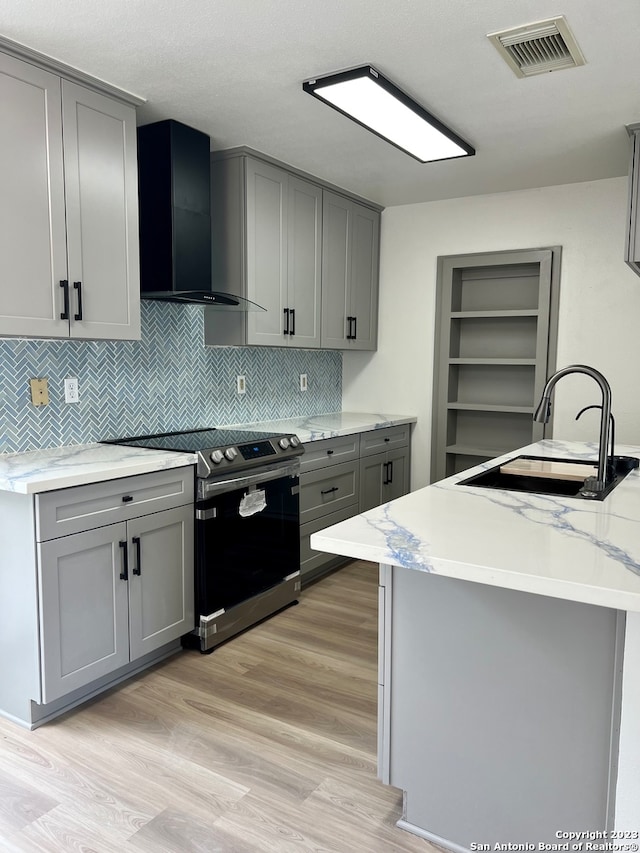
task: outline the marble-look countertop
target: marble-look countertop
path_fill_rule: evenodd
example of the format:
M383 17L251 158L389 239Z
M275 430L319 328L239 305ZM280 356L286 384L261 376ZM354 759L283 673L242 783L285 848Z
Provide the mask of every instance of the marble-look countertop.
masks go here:
M75 445L49 449L0 455L0 490L25 494L39 493L53 490L190 465L195 464L195 454L170 452L95 443L84 445Z
M640 611L640 468L633 471L602 502L457 485L459 481L503 461L524 454L576 459L597 459L597 445L545 440L505 455L311 535L311 547L317 550L495 586L631 611ZM616 446L616 454L640 457L640 447Z
M405 424L412 424L417 421L417 417L393 414L375 413L336 412L310 416L300 416L286 419L227 425L224 427L278 433L295 433L303 443Z
M94 443L85 445L76 445L19 453L0 454L0 490L27 494L36 493L195 464L195 454ZM414 423L417 418L394 415L338 412L327 414L253 423L247 423L223 426L250 431L255 430L276 433L296 433L304 443L334 436L351 434L406 423Z

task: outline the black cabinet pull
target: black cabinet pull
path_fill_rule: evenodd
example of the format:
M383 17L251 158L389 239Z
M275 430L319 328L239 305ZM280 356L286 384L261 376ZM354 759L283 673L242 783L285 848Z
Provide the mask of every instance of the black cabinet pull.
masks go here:
M133 501L133 496L129 495L126 495L122 497L122 502L124 503L128 503L132 501Z
M384 442L390 442L390 438L389 437L385 437L384 440Z
M81 281L75 281L73 284L74 289L77 291L78 313L73 316L76 321L80 321L83 319L82 312L83 314L82 301L82 285Z
M352 331L351 333L353 317L349 316L347 316L347 332L346 337L349 341L353 338Z
M61 312L60 316L61 320L69 320L69 285L68 280L60 280L60 287L63 288L64 293L63 294L64 301L62 314Z
M283 332L284 336L289 334L289 309L285 308L284 310L285 322Z
M333 487L325 490L321 490L321 495L325 495L333 493L339 491L338 487Z
M290 309L291 323L291 330L289 334L292 336L295 335L295 309Z
M355 316L352 318L353 322L353 329L352 338L353 340L357 339L357 317Z
M128 582L128 543L125 541L120 541L119 546L122 550L122 570L120 574L120 579Z
M382 484L387 486L388 482L388 462L384 462L386 463L383 463L383 479Z
M141 575L141 542L140 537L132 537L132 541L136 548L136 566L133 567L132 574L135 575Z
M333 455L334 452L335 451L330 449L326 451L327 455Z
M388 465L388 477L387 484L391 484L393 481L393 462L391 461L387 463Z

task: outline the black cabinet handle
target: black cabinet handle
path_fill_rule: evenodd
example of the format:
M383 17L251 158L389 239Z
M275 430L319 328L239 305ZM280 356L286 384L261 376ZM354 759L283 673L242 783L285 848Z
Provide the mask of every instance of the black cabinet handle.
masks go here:
M283 332L284 336L289 334L289 309L285 308L284 310L285 320L285 324Z
M357 317L355 316L352 318L353 322L353 329L352 338L353 340L357 339Z
M122 570L120 574L120 579L128 582L128 543L125 541L120 541L119 545L122 550Z
M133 496L129 495L126 495L122 497L122 502L124 503L128 503L132 501L133 501Z
M141 575L141 542L140 537L132 537L132 541L136 548L136 566L133 567L132 574L135 575Z
M390 438L389 437L385 437L384 440L384 442L390 442Z
M82 285L81 281L75 281L73 284L74 289L77 291L78 313L73 316L76 321L80 321L83 319L82 315L83 311L82 304Z
M383 479L382 484L387 486L388 482L388 462L384 462L386 463L383 463Z
M291 329L289 333L291 336L295 335L295 309L290 309L291 323Z
M352 326L353 317L349 316L347 316L347 330L346 339L351 340L353 337L351 330Z
M393 481L393 462L391 461L387 463L388 465L388 477L387 484L391 484Z
M325 490L321 490L321 495L325 495L333 493L338 491L339 489L340 488L334 486L334 487Z
M64 293L63 295L64 301L63 310L60 316L61 320L69 320L69 285L68 280L60 280L60 287L63 288Z
M330 449L326 451L327 455L333 455L334 452L335 451Z

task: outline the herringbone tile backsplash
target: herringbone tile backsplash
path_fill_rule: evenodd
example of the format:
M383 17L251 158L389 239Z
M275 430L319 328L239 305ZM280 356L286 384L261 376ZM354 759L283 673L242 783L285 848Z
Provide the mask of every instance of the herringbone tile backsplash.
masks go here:
M341 410L342 361L341 352L251 347L204 348L203 342L203 307L142 301L142 341L136 342L0 339L0 452L15 452L95 441L106 438L233 423L258 421ZM36 408L30 401L29 378L49 378L50 405ZM79 379L80 403L64 404L64 377L73 376ZM236 375L246 375L246 395L236 394ZM299 391L299 373L308 374L308 392Z

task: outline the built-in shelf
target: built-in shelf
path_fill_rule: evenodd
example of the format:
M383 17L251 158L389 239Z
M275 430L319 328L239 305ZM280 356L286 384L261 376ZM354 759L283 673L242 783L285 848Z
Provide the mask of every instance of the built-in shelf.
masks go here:
M525 317L537 317L539 313L537 309L529 310L513 310L473 311L452 311L450 315L452 319L458 319L462 318L471 319L494 318L498 319L502 318Z
M452 365L504 365L517 366L524 365L535 366L537 361L533 358L450 358L448 362Z
M472 411L501 412L506 412L522 414L533 414L534 410L534 406L520 406L500 405L480 403L471 403L449 402L446 407L451 410Z
M532 416L548 375L555 369L555 356L560 248L551 248L439 258L437 303L432 462L432 480L437 480L550 435Z

